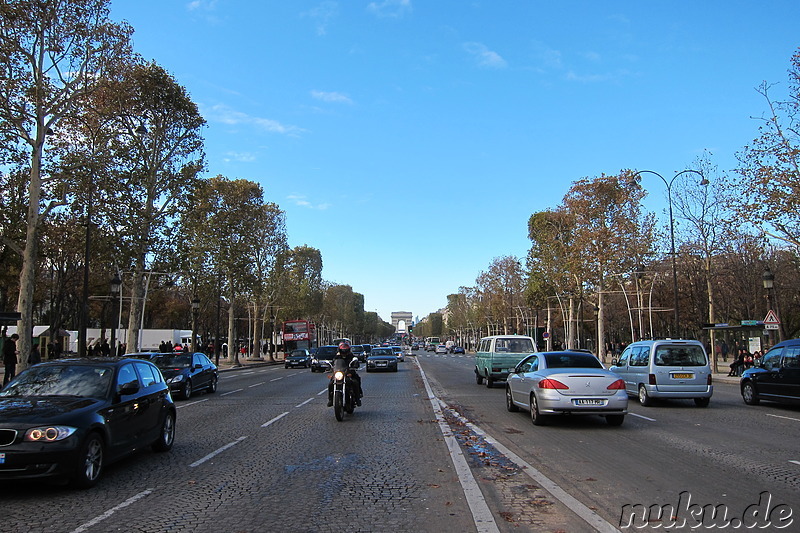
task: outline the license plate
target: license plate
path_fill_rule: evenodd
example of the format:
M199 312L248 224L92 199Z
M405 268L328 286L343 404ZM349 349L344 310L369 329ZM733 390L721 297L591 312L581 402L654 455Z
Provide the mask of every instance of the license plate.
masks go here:
M599 399L574 399L573 401L574 405L583 406L601 406L605 405L605 400Z
M5 462L6 454L4 453L0 453L0 464L4 464Z
M675 373L671 376L675 379L691 379L694 377L692 373Z

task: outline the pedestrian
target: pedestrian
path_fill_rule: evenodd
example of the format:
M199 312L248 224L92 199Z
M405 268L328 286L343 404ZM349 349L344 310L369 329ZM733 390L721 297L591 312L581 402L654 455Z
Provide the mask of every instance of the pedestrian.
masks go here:
M103 357L109 357L111 354L111 348L106 339L103 339L103 340L100 346L100 352Z
M29 366L32 366L41 363L41 355L38 344L33 344L30 355L28 360Z
M18 334L14 333L9 337L5 337L2 351L3 355L4 373L3 388L15 377L16 366L18 362L18 354L16 342L19 338Z

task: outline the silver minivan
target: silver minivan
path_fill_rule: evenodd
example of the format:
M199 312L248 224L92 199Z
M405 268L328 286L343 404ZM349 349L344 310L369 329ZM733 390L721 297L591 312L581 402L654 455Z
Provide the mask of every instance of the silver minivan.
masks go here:
M617 361L613 361L609 370L620 376L625 382L627 393L631 396L637 396L641 405L646 406L652 405L654 399L693 399L697 406L703 407L707 406L713 393L712 372L707 354L701 342L695 340L661 339L634 342L627 346Z

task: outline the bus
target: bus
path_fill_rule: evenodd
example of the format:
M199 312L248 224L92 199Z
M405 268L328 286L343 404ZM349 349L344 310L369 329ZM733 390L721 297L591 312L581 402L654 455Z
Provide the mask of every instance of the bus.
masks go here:
M284 352L288 354L293 350L298 349L303 349L310 350L317 347L316 328L313 322L306 320L291 320L283 322L282 328L282 338L284 346Z
M425 347L424 347L426 351L435 351L436 345L441 344L440 337L427 337L425 340Z

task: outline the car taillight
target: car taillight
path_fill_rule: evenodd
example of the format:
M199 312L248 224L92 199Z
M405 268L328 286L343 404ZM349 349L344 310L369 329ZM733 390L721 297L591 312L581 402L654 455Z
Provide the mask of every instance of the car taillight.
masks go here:
M712 376L710 373L707 377L707 385L712 385Z
M554 379L547 378L540 381L538 386L542 389L568 389L569 387L562 383Z
M624 390L625 388L625 384L623 380L622 379L618 379L607 387L608 390Z
M650 375L649 373L649 384L652 385L656 385L656 375L651 373Z

